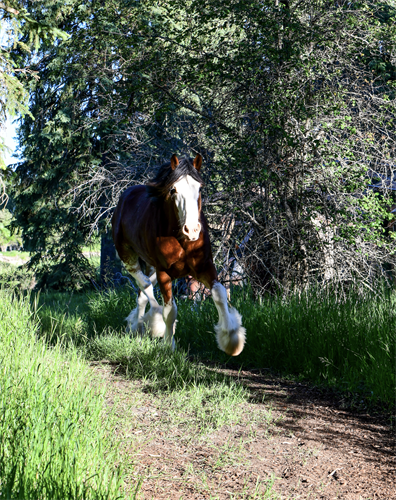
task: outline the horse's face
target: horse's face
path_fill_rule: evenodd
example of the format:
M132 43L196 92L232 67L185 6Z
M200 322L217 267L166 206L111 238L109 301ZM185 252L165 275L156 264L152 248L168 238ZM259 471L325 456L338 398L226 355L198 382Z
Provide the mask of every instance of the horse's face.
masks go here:
M201 229L201 225L199 221L200 217L200 192L201 184L189 175L184 176L174 183L170 191L171 198L174 201L181 229L186 238L192 241L196 241L199 237Z

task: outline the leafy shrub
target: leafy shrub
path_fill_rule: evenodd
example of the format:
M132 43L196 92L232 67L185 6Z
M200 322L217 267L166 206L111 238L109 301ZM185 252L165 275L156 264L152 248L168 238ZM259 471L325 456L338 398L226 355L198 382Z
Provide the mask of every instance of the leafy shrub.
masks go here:
M35 284L35 280L33 272L24 265L20 266L16 266L9 263L4 262L0 262L0 288L7 289L12 289L27 290L32 288Z

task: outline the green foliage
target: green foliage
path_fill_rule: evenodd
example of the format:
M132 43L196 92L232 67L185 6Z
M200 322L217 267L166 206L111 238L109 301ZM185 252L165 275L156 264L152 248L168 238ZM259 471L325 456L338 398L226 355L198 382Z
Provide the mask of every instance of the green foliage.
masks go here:
M248 234L254 234L248 245L245 266L254 286L262 290L300 286L319 280L350 282L357 269L366 283L382 269L382 264L395 261L395 242L383 229L383 218L394 201L386 182L380 187L381 197L367 194L370 168L385 178L390 177L395 158L394 62L391 54L396 42L395 24L391 22L393 5L388 2L332 3L306 0L285 2L242 0L172 1L159 5L146 1L106 0L100 3L91 0L73 9L73 1L48 10L54 25L71 35L61 43L42 42L39 61L31 60L39 80L31 79L30 116L24 116L19 135L24 160L16 170L16 224L23 229L24 247L33 253L32 266L39 266L49 256L58 271L67 264L68 255L77 256L95 230L103 230L123 188L145 179L153 164L169 158L172 153L202 152L207 170L205 198L208 204L213 231L219 267ZM44 283L54 271L52 264L43 266Z
M0 246L3 246L11 240L11 233L9 229L10 222L12 217L11 213L7 210L4 209L0 211Z
M22 242L22 237L18 234L12 234L11 229L12 215L9 210L3 208L0 212L0 248L4 248L10 245L14 245L20 247Z
M0 89L2 96L0 100L0 130L8 115L12 116L28 114L33 118L29 110L28 103L29 94L27 80L28 75L36 77L35 71L23 64L24 54L30 54L31 49L38 50L41 42L48 40L51 44L57 39L65 39L67 34L47 20L53 12L53 8L58 2L51 0L45 0L38 9L23 0L5 0L0 3L0 18L2 25L0 55ZM5 167L2 156L5 146L0 140L0 169ZM20 78L22 74L24 78Z
M0 262L0 289L6 289L22 291L32 289L34 282L34 276L32 272L27 269L25 265L16 266L7 262Z
M56 246L52 246L52 251L41 254L41 260L37 254L30 259L27 266L29 270L33 269L37 280L37 286L39 289L43 288L62 289L71 291L74 290L81 290L91 286L92 279L95 279L95 271L90 262L81 252L79 247L73 243L63 246L59 245L63 252L55 253Z
M0 289L0 363L2 374L0 386L0 493L2 497L12 499L53 500L76 499L119 499L120 474L112 465L117 457L108 436L103 409L103 393L94 390L87 367L71 349L66 355L59 347L48 349L42 340L36 339L37 324L30 307L29 297L18 298Z
M81 249L89 243L93 235L88 223L91 216L102 226L100 212L105 209L105 196L93 194L78 198L77 186L85 185L86 177L114 157L119 162L132 161L134 156L118 143L134 114L130 111L123 117L106 107L108 96L113 94L117 103L120 97L112 91L116 81L112 75L112 68L118 65L114 30L115 20L123 17L127 4L118 11L119 2L108 2L103 7L92 1L73 9L74 2L67 2L55 21L73 36L55 45L44 42L40 48L43 58L37 68L39 80L31 80L30 109L32 116L26 116L22 124L19 137L25 160L16 168L16 224L23 229L24 247L32 253L30 265L39 275L39 286L77 288L82 275L86 281L89 271ZM87 219L83 219L75 209L84 202L89 204ZM96 210L97 201L102 208Z

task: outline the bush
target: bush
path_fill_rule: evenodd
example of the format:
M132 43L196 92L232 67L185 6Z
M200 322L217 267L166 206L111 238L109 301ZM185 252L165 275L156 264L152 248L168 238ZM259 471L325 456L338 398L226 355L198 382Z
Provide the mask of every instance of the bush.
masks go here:
M9 263L0 262L0 288L5 289L13 289L26 290L31 289L34 285L35 280L33 272L27 269L25 265L19 266L15 266Z

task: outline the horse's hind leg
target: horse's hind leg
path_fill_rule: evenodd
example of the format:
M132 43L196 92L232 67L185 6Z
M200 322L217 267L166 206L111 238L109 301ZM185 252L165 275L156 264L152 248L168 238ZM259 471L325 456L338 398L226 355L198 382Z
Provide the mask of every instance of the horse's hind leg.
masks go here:
M162 319L162 309L155 298L153 288L157 281L155 270L153 267L146 265L146 269L148 276L142 271L138 258L134 256L133 258L129 258L125 264L127 269L136 281L140 289L140 292L137 298L137 306L129 315L126 319L127 323L127 331L137 331L142 335L147 327L152 337L163 337L165 330L165 326ZM150 302L150 310L145 314L146 304Z

